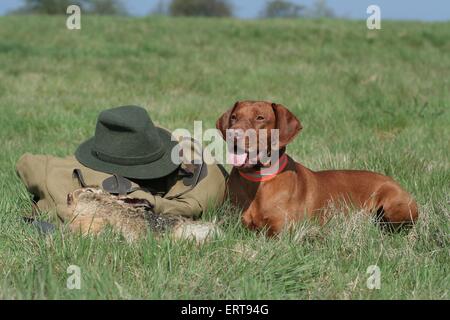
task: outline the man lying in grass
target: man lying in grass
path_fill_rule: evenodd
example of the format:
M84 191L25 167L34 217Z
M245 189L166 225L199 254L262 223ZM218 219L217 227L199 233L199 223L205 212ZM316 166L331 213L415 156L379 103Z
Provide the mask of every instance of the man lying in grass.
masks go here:
M209 206L220 205L223 201L225 190L225 172L219 165L195 164L186 164L172 158L173 148L177 146L177 142L172 141L170 132L153 124L145 109L135 106L124 106L102 111L98 118L94 137L81 144L76 151L75 156L61 158L45 155L24 154L15 166L19 176L33 197L35 211L46 211L54 213L62 222L70 222L74 220L71 195L75 190L86 187L99 189L117 197L116 200L139 199L145 202L153 214L160 216L172 215L198 219ZM81 228L83 232L96 231L93 216L86 227ZM143 206L143 202L139 202L136 206Z

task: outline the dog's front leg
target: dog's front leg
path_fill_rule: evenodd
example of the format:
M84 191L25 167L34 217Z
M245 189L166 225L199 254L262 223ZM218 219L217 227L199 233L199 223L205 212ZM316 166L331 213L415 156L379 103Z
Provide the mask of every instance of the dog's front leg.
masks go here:
M248 228L252 230L262 228L264 225L262 219L260 219L260 213L259 215L257 208L253 205L255 204L251 204L243 213L241 219L242 223Z

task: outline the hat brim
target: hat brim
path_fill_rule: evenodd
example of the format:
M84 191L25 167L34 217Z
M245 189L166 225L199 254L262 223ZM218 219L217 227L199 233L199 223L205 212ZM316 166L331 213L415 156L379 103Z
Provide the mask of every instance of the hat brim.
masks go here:
M177 145L177 141L172 141L170 132L164 129L156 127L162 141L165 151L164 155L156 161L151 163L140 165L120 165L103 161L95 157L92 152L94 142L94 138L91 138L81 144L75 152L75 156L80 163L89 168L94 170L112 174L117 174L127 178L138 179L157 179L168 175L176 170L179 166L179 164L173 162L171 158L172 149Z

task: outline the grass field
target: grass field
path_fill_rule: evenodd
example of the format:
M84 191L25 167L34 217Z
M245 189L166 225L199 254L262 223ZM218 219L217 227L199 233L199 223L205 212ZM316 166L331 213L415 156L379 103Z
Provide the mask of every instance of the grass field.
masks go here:
M0 299L100 298L251 299L449 299L450 281L449 237L450 201L450 23L384 22L380 31L367 31L364 21L306 20L239 21L235 20L148 18L82 18L82 31L70 31L65 28L65 17L0 17L0 133L2 149L0 159ZM15 162L23 152L44 153L62 156L73 153L78 144L93 134L97 114L102 109L127 104L137 104L146 107L157 122L171 129L182 127L193 130L193 120L204 120L203 128L212 127L220 114L239 99L265 99L284 104L301 119L304 129L288 149L289 154L311 169L348 168L375 170L393 177L415 196L420 206L420 220L410 232L391 234L382 231L368 219L356 214L351 218L336 218L322 229L309 221L300 226L296 238L288 235L271 240L246 230L240 225L238 215L225 207L204 214L204 219L222 219L225 236L200 248L191 244L149 239L131 246L110 233L95 239L59 233L52 238L40 237L35 230L21 222L21 216L30 211L27 192L14 173ZM80 265L82 276L82 290L66 289L67 266ZM381 271L381 290L369 290L366 285L369 265L378 265Z

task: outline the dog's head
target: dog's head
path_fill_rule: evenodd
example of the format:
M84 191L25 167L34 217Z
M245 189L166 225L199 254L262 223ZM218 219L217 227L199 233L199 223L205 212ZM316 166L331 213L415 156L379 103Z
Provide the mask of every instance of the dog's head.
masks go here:
M241 102L236 102L233 107L222 115L216 122L216 127L222 134L223 138L227 140L228 151L231 156L230 161L233 165L239 169L250 169L256 166L268 162L266 157L263 161L261 154L270 155L275 149L282 150L288 143L292 141L302 128L300 121L283 105L264 101L243 101Z

